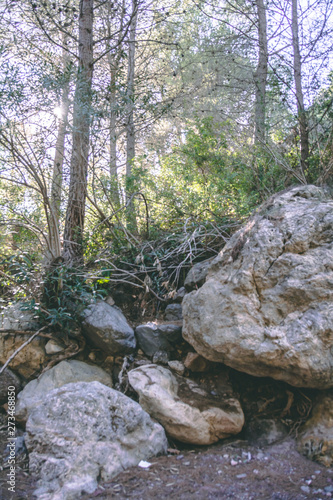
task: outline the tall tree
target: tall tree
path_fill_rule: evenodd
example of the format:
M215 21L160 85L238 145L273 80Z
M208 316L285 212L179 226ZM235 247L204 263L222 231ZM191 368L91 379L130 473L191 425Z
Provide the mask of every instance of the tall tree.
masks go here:
M268 55L267 32L266 7L263 0L256 0L257 15L258 37L259 54L257 67L254 80L255 80L255 143L258 145L265 142L265 128L266 106L266 91L268 68Z
M302 67L300 50L299 37L298 14L298 0L291 0L291 5L292 15L291 19L292 39L294 63L293 68L297 103L298 119L300 130L301 161L301 168L304 174L307 168L309 153L309 134L308 121L305 109L302 81Z
M68 53L63 48L63 86L58 111L58 127L53 166L50 206L51 215L50 240L51 258L55 259L60 256L62 251L60 237L60 209L62 196L63 180L63 169L65 149L65 140L68 123L69 103L70 81L70 59ZM63 35L63 42L65 46L67 42L67 35Z
M129 180L131 176L132 172L133 161L135 157L135 125L134 120L135 98L134 88L135 72L135 52L136 34L138 10L137 0L132 0L132 6L131 23L129 32L128 49L128 62L127 85L127 93L126 97L127 103L126 141L126 179ZM136 230L136 219L134 211L134 203L131 199L132 194L129 188L129 184L127 181L126 192L127 218L129 226L132 230Z
M67 263L80 263L83 258L83 236L87 185L88 163L90 128L92 95L93 59L93 0L80 0L79 11L79 60L74 100L73 121L73 139L70 169L70 182L64 234L63 257Z

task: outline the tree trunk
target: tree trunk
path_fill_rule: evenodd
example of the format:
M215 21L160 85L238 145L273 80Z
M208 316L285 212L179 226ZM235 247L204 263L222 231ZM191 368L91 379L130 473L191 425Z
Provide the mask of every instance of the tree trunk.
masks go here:
M136 36L137 14L137 0L132 0L132 17L130 29L129 40L128 65L127 84L127 114L126 137L126 178L127 182L126 189L127 221L129 228L135 231L137 230L134 204L131 200L131 191L129 187L129 182L132 172L132 167L135 156L135 135L134 112L134 87L135 65L135 44Z
M116 82L119 60L113 57L109 51L108 56L111 77L110 82L110 171L111 199L114 204L114 208L119 208L120 205L119 188L117 170L117 134L116 121L117 117L116 106L117 102L116 89Z
M254 76L255 80L255 86L256 90L255 97L255 145L259 146L265 142L265 127L266 105L266 90L267 78L268 58L267 33L266 8L264 4L264 0L256 0L257 13L258 19L258 30L259 52L258 65Z
M298 15L297 8L297 0L291 0L292 4L292 39L294 58L294 76L296 93L298 116L300 131L301 153L301 168L304 174L307 168L309 152L309 144L308 121L304 106L304 101L302 85L302 76L301 61L299 41Z
M62 91L61 104L61 115L59 116L58 129L58 133L56 143L51 190L50 211L49 244L51 256L53 260L61 255L60 228L60 209L62 192L63 176L63 168L66 130L68 121L69 101L69 79L66 78ZM63 64L64 74L66 74L67 67L70 61L67 52L63 51Z
M90 126L91 106L91 92L93 69L93 0L80 0L79 13L79 63L74 101L73 122L73 140L70 170L70 177L69 196L66 217L64 236L64 248L63 255L65 262L74 264L83 262L83 237L87 180Z

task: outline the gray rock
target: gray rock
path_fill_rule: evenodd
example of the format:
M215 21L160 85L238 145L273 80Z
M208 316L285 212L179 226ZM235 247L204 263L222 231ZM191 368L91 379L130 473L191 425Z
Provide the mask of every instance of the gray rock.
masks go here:
M153 422L147 413L135 402L121 393L97 382L82 382L66 385L52 391L44 401L31 412L26 425L26 444L29 454L29 471L38 477L36 497L51 500L77 500L82 493L92 494L98 485L97 480L109 481L123 470L151 457L166 452L167 442L163 428L158 424Z
M173 360L171 361L169 361L168 364L169 368L177 374L181 376L183 375L185 371L185 367L183 363L181 361Z
M312 186L302 186L280 193L269 199L243 229L235 233L218 257L212 263L205 283L199 290L186 295L183 301L183 336L199 354L210 360L222 362L235 369L257 376L269 376L298 387L309 387L323 389L333 386L333 359L331 347L333 343L333 200L328 190Z
M181 304L176 303L174 304L170 304L166 307L165 314L165 320L168 321L182 321L183 318L182 313L182 308Z
M15 449L15 460L22 455L27 453L27 450L25 444L24 436L16 436L15 439L14 443ZM4 451L4 453L3 460L5 464L9 459L13 459L13 451L11 451L11 442L10 441Z
M171 371L163 367L151 364L140 367L130 371L128 375L129 382L139 396L139 401L143 408L153 417L162 424L171 437L185 443L203 445L213 443L221 439L240 432L244 423L244 416L238 401L232 397L221 400L221 397L214 397L201 388L194 382L189 379L174 376Z
M309 458L322 464L328 467L333 466L333 391L321 393L314 405L310 418L298 432L297 439L298 451Z
M201 287L204 283L206 279L208 271L213 260L213 257L204 261L197 263L192 267L187 275L186 280L185 278L184 286L187 292L188 292Z
M93 344L102 349L107 353L113 355L117 354L121 355L130 353L135 349L136 343L134 331L128 323L124 315L118 307L110 305L103 301L100 301L87 307L82 314L83 318L82 325L84 333L91 341Z
M264 446L272 444L275 442L285 438L288 434L288 430L282 422L271 419L256 419L251 421L246 425L245 430L245 438L252 444L259 446Z
M182 328L180 323L168 323L148 322L147 324L138 326L135 331L139 346L146 355L151 357L158 351L172 352L175 345L183 339L181 334Z
M185 287L180 287L182 288L178 289L173 298L173 301L176 303L181 303L186 293L186 291Z
M75 360L63 361L44 373L37 379L33 380L26 385L23 390L18 395L16 405L16 417L18 421L25 422L28 417L30 412L37 406L42 403L45 398L48 397L49 392L66 384L78 382L88 382L97 381L110 387L112 386L112 381L111 376L99 367Z
M13 373L9 368L6 368L0 375L0 404L7 403L8 401L8 387L15 387L15 390L16 394L20 391L21 387L21 382L18 376ZM4 366L0 364L0 369Z
M34 317L34 312L27 310L22 310L22 307L24 307L24 303L20 301L1 308L0 313L0 329L8 330L9 329L26 331L24 330L38 330L38 323Z
M165 351L158 351L154 353L153 358L153 363L157 364L166 365L167 365L169 360L169 356L167 352Z

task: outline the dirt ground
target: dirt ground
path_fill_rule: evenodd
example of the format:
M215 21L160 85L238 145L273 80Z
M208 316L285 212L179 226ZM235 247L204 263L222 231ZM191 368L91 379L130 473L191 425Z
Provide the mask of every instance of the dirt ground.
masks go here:
M116 498L122 499L133 498L140 500L168 498L169 499L230 499L245 500L270 499L279 500L324 499L333 497L333 471L302 457L295 449L295 440L288 438L281 442L262 449L250 445L245 441L236 440L227 444L222 442L208 448L181 450L176 454L156 458L150 461L151 465L147 470L136 466L122 473L111 483L101 483L100 488L92 495L83 496L84 499L93 498L103 499Z
M188 446L170 442L169 455L150 459L150 468L145 469L138 466L125 471L108 483L100 481L99 487L93 494L81 496L84 500L95 498L99 500L136 498L136 500L165 499L189 500L194 499L213 499L258 500L262 499L287 500L324 499L333 498L333 467L327 468L300 455L297 451L294 436L302 422L308 418L312 405L313 395L311 391L300 390L269 379L259 379L234 372L229 372L230 378L240 397L247 424L240 435L208 447ZM23 453L18 457L16 473L16 494L9 494L7 487L7 468L0 469L0 499L8 500L33 499L36 480L29 475L27 455ZM273 421L282 428L282 437L277 437L280 440L268 445L261 439L266 432L263 423ZM0 407L0 454L3 458L0 465L4 466L5 450L7 435L7 421L4 409ZM214 384L214 376L198 375L200 384L209 383L211 388L219 390ZM18 435L23 435L23 430L18 428Z
M259 448L244 441L238 440L221 442L213 446L182 449L171 448L168 455L155 458L149 461L150 467L146 469L137 466L121 473L112 482L106 483L102 481L99 488L92 494L81 496L84 500L95 498L102 500L114 498L123 499L135 498L139 500L156 499L226 499L249 500L269 499L280 500L326 499L333 497L333 470L306 459L296 451L295 441L289 437L278 443L265 447ZM6 486L6 470L1 471L0 480L0 498L6 500L33 499L35 480L19 467L17 475L16 491L14 495L9 493Z

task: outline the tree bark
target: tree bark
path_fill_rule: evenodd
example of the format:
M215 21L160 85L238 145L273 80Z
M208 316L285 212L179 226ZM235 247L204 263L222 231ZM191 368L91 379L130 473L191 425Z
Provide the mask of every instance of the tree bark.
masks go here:
M69 78L66 78L63 86L61 100L61 113L58 124L58 133L56 142L51 189L50 206L50 221L49 234L51 259L55 259L61 255L60 228L60 209L62 193L63 177L63 168L65 144L65 138L68 120L69 104L69 89L70 85ZM64 49L63 54L63 68L65 76L68 68L69 60L68 54Z
M129 36L128 66L127 83L127 113L126 136L126 180L128 181L132 174L133 161L135 157L135 135L134 112L134 88L135 66L135 47L137 18L137 0L132 0L132 17ZM127 181L126 192L126 203L127 207L126 211L127 215L127 221L129 228L135 231L137 229L134 204L131 200L131 191L129 188L129 184Z
M255 82L255 145L259 145L265 143L265 128L266 106L266 89L267 79L268 57L267 35L267 31L266 8L264 4L264 0L256 0L258 27L259 55L257 68L254 76Z
M79 13L79 63L74 100L73 121L73 140L70 170L70 178L69 195L64 234L64 246L63 255L65 262L73 264L83 262L83 237L87 181L90 127L91 107L91 91L93 71L93 0L80 0Z
M303 173L306 171L308 162L309 150L309 143L308 122L304 104L304 100L302 84L302 73L299 40L298 13L297 4L297 0L291 0L292 4L292 39L294 58L294 77L296 93L298 117L300 131L301 153L301 166Z
M117 101L116 88L116 84L119 61L118 59L111 56L109 51L108 58L111 78L110 79L110 177L111 195L110 197L116 208L120 207L120 201L118 180L117 167L117 122L116 124L117 116L116 107Z

